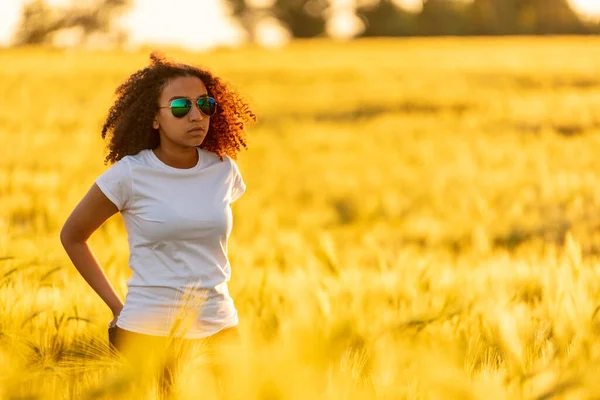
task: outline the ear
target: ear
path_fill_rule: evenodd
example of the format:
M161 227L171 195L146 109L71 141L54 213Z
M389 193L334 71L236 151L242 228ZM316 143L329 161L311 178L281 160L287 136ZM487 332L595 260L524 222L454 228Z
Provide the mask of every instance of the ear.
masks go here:
M155 116L154 120L153 121L153 129L157 129L158 131L160 124L159 126L158 117L159 116Z

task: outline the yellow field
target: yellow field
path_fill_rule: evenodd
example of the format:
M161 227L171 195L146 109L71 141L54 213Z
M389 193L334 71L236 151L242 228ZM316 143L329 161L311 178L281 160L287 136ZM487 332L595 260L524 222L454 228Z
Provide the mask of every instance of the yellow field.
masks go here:
M249 149L237 160L249 190L234 206L234 227L229 249L233 272L230 288L239 311L250 377L234 388L242 399L499 399L600 398L600 345L600 293L600 61L600 38L496 39L409 39L342 43L298 42L282 52L252 48L197 54L166 52L169 57L207 67L234 84L249 99L261 122L249 131ZM0 51L0 392L6 399L152 398L151 380L123 376L105 348L110 311L80 277L60 245L58 234L70 211L106 167L100 129L117 85L130 73L147 64L149 51L135 54L68 52L31 49ZM119 216L112 217L90 240L91 247L124 298L129 273L127 239ZM212 398L213 389L195 362L183 369L180 386L182 399Z

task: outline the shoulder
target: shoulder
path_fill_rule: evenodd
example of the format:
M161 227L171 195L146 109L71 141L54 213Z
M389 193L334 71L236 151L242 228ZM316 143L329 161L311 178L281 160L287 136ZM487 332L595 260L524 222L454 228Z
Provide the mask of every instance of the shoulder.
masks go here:
M109 167L114 168L118 168L124 166L128 166L132 163L139 163L144 161L145 159L145 153L149 151L150 150L143 150L133 155L127 155L123 157L114 163Z
M116 169L124 173L131 174L139 168L141 167L143 168L152 164L148 153L152 150L145 149L133 155L129 155L125 156L112 165L111 169Z
M241 177L241 172L237 163L234 159L226 155L224 157L224 161L227 165L229 172L233 177L234 175L234 179L240 179Z
M235 165L235 161L227 155L223 155L223 160L220 159L218 155L208 150L200 149L201 155L206 160L202 163L206 166L213 165L215 164L224 166L230 169L232 165Z
M140 166L145 166L148 162L148 158L146 153L151 150L143 150L133 155L128 155L123 157L108 167L98 178L99 181L108 180L129 179L133 179L134 171Z
M148 153L153 150L148 149L144 149L133 155L128 155L124 157L119 161L121 161L125 160L125 163L132 164L143 164L147 162L147 159Z

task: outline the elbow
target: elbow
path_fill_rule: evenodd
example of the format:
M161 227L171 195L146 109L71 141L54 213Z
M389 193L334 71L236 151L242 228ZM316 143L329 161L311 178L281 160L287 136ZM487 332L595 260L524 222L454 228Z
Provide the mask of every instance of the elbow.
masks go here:
M66 223L61 230L60 233L60 241L64 248L66 248L71 244L78 242L85 242L85 240L79 240L79 238L75 231L71 229Z
M70 233L66 226L66 225L61 229L60 234L60 240L62 245L66 248L68 245L70 237Z

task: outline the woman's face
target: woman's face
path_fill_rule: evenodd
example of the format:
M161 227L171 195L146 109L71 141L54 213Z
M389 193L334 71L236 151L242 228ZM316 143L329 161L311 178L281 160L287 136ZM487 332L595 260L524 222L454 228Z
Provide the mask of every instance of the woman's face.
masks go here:
M209 94L202 80L194 76L187 76L175 78L169 81L163 90L159 98L159 107L165 107L159 109L153 122L153 128L159 130L161 145L170 142L169 144L184 147L196 147L201 145L207 134L210 122L210 117L202 113L198 108L195 103L198 97ZM177 98L186 98L192 101L192 107L188 114L181 118L174 117L169 107L170 102Z

